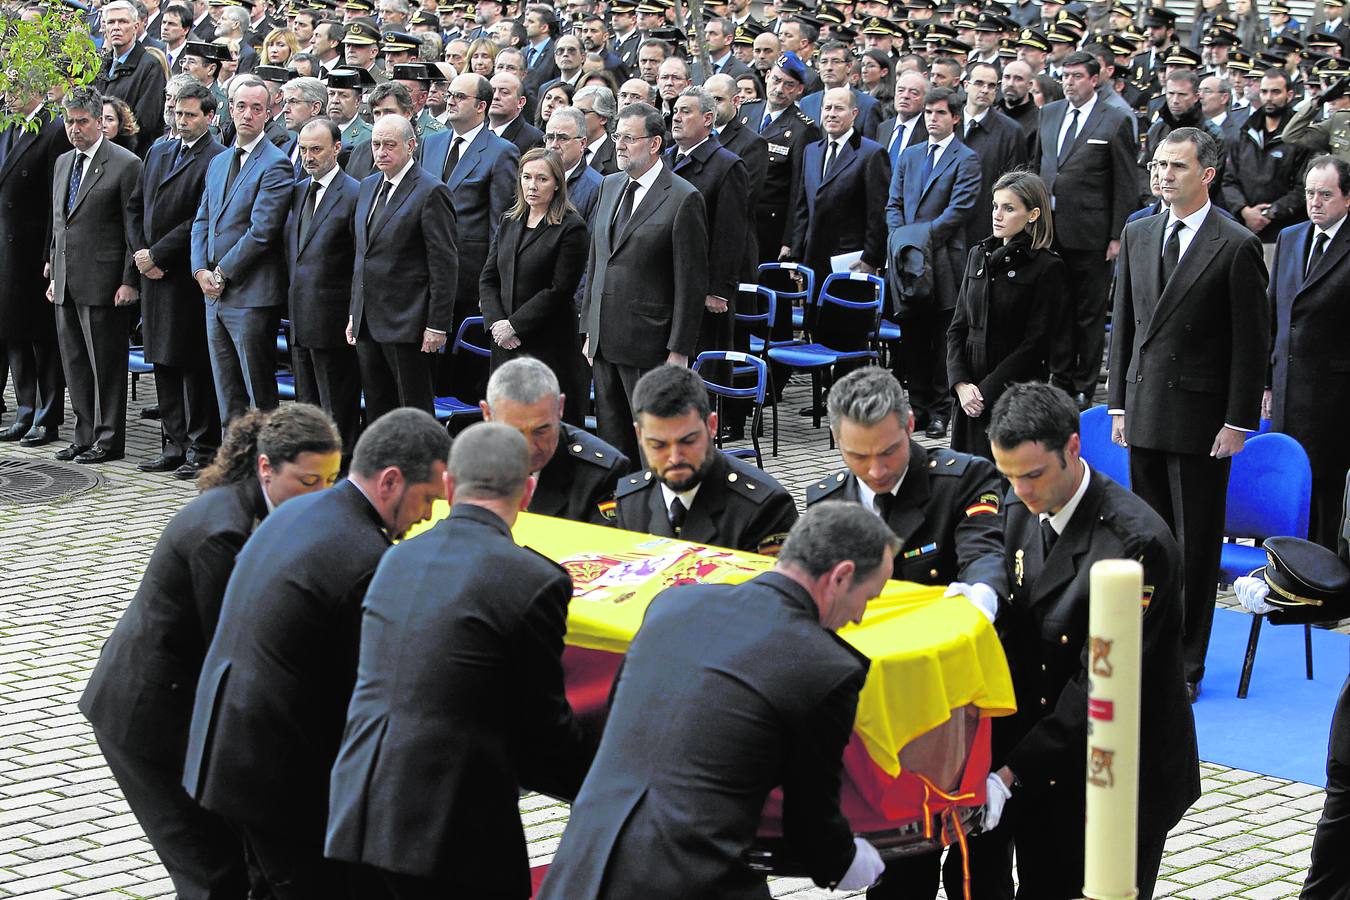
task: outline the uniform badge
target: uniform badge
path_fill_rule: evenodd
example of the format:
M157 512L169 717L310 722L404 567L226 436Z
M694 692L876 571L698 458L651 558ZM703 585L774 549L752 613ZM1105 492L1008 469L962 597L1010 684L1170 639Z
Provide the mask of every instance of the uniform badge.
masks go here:
M1155 590L1153 585L1147 585L1143 585L1142 591L1141 602L1142 608L1146 610L1150 604Z
M1025 565L1025 550L1019 549L1015 552L1014 571L1014 576L1017 584L1020 588L1023 584Z
M597 504L597 510L604 519L608 521L613 521L616 517L616 511L617 503L613 498L608 500L602 501Z
M997 515L999 510L997 493L992 492L986 492L965 509L965 515L969 517L980 515Z
M787 533L783 532L770 535L761 540L757 546L756 552L762 555L776 557L787 537Z

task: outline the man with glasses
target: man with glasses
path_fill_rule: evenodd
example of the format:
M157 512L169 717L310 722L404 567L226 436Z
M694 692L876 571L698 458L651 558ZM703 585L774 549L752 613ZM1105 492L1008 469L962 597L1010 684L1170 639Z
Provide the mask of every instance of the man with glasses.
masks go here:
M576 87L580 80L585 56L580 39L575 34L567 34L558 38L554 46L554 58L558 71L557 77L543 83L539 86L538 97L542 99L555 84L563 83Z
M655 102L656 96L652 86L640 77L627 79L620 87L618 95L618 105L620 109L633 103L643 102L651 104Z
M586 118L581 111L573 107L563 107L555 110L548 121L544 141L545 148L559 154L564 170L568 199L590 226L593 226L594 212L603 180L599 172L584 163L585 134Z
M630 399L642 374L666 362L685 366L696 345L707 289L708 229L703 199L695 187L669 170L660 160L664 124L658 110L647 104L633 104L620 113L615 139L621 173L609 176L603 184L597 207L581 315L581 330L586 336L582 352L593 366L598 435L635 462L640 461Z
M1002 174L1027 163L1028 159L1027 143L1020 127L995 107L999 77L997 67L987 63L975 63L966 76L967 93L962 128L962 140L979 158L981 173L980 193L966 225L966 247L971 247L991 234L990 211L992 207L993 184Z
M863 136L875 140L878 127L883 117L881 106L874 96L849 85L852 62L849 46L840 41L829 41L821 48L816 65L824 88L802 97L799 105L803 113L816 122L821 122L821 106L825 91L831 88L849 86L854 96L858 111L857 125Z
M572 105L585 115L587 143L584 154L588 165L604 176L609 176L619 171L614 142L610 139L609 130L617 111L613 95L607 87L593 85L578 90Z

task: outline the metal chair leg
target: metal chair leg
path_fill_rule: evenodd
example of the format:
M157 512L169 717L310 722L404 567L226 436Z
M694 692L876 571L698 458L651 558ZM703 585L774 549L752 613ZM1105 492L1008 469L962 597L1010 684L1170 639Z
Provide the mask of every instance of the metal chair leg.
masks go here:
M1247 695L1256 653L1258 640L1264 617L1260 615L1252 615L1253 619L1238 688L1237 695L1238 699L1245 699Z
M1311 627L1309 624L1305 624L1304 636L1306 665L1306 676L1307 680L1313 680L1314 675L1313 670L1313 659L1312 648Z

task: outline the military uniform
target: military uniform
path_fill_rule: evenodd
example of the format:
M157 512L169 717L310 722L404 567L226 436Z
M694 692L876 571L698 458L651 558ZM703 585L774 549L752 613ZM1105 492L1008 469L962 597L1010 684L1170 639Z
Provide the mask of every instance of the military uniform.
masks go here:
M423 136L445 130L446 126L438 120L427 110L425 108L418 117L417 124L419 135Z
M612 525L616 516L615 485L624 474L630 471L630 462L626 456L605 442L585 431L563 423L558 445L552 458L538 474L538 483L529 507L529 512L600 525Z
M626 68L631 72L636 72L638 64L638 52L643 36L641 32L636 29L627 39L622 42L615 41L614 51Z
M672 527L659 480L650 469L620 479L616 491L618 528L746 551L775 555L799 515L790 494L772 477L746 462L716 450L711 467L704 476L678 536Z
M791 198L795 197L800 176L805 147L821 138L820 128L794 104L789 105L766 127L760 128L766 109L764 100L743 105L740 114L740 123L765 138L768 146L768 165L763 187L756 201L756 224L760 257L762 261L777 261L780 248L785 244L785 234L791 208Z
M886 522L904 544L894 563L893 578L929 585L944 585L954 582L985 583L1003 598L1008 593L1003 557L1002 487L993 463L978 457L946 449L928 450L911 440L909 465ZM812 482L806 489L806 506L825 500L860 501L857 478L846 470Z
M1286 125L1283 134L1283 140L1320 153L1330 153L1350 163L1350 110L1337 110L1324 120L1315 121L1321 107L1314 98L1308 98L1297 104L1293 115Z
M338 157L338 163L349 175L353 174L349 167L353 151L359 146L365 146L367 155L369 151L369 145L373 130L372 126L358 114L341 133L342 149ZM362 173L361 177L370 173Z

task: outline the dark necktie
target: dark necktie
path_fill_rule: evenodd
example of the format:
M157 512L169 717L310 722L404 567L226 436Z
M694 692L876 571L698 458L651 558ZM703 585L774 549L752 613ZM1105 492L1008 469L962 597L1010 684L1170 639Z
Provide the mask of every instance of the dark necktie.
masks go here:
M968 139L971 131L976 123L975 123L974 119L968 119L965 123L963 131L963 138Z
M895 494L889 493L879 493L874 496L874 507L877 513L883 522L888 522L890 514L893 508L895 499Z
M638 184L636 180L630 179L626 186L615 216L612 233L617 235L631 216L634 206L634 200Z
M1059 536L1051 524L1051 520L1047 517L1040 520L1040 528L1042 537L1043 551L1043 557L1048 558Z
M442 175L442 180L448 182L460 158L462 145L465 142L463 138L458 136L453 139L451 148L447 156Z
M1063 164L1075 140L1078 129L1078 122L1079 110L1075 108L1071 110L1070 124L1059 149L1057 158L1060 165Z
M1309 277L1322 257L1324 253L1328 238L1325 232L1319 232L1316 236L1313 248L1308 260L1307 266L1305 272L1305 280Z
M1175 224L1164 246L1162 269L1164 289L1173 275L1179 262L1181 248L1180 244L1179 233L1186 225L1179 219Z
M926 186L934 168L936 153L939 145L930 143L928 149L923 168L920 183L921 187Z
M683 162L687 155L681 150L677 150L674 159L674 168L678 169Z
M831 141L828 147L822 171L822 180L827 177L835 160L838 147L837 141Z
M369 230L373 230L380 220L382 216L392 188L392 182L386 179L383 183L380 191L373 206L368 224Z
M242 147L236 147L233 153L230 163L225 184L224 195L228 197L233 184L240 172L245 152Z
M73 163L69 186L66 210L67 214L71 212L76 201L82 180L86 159L85 154L77 153Z
M527 64L527 69L533 69L537 62L541 51L536 47L531 47L530 54Z
M892 165L893 169L896 165L900 151L903 150L902 140L904 132L904 126L897 120L892 132L888 148L888 152Z
M770 114L767 110L760 123L759 132L762 133L768 126L772 120L771 112Z
M301 242L305 240L314 214L321 185L318 181L311 181L304 203L301 209L299 225L299 235Z
M668 515L671 526L675 536L679 536L686 518L687 510L681 499L677 496L671 502L669 509Z

